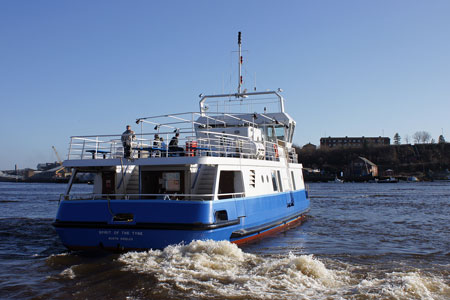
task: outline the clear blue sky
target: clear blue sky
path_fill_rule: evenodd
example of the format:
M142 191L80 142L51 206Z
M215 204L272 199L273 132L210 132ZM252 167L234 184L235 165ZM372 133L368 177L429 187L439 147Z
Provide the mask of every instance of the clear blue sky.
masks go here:
M35 167L37 163L57 160L50 146L55 145L62 157L66 155L70 136L79 135L122 133L125 125L142 116L197 110L199 93L221 93L225 77L225 91L235 90L235 79L229 82L230 76L236 76L235 61L231 59L231 52L236 50L237 31L242 31L245 56L244 76L249 89L253 88L256 72L258 90L283 88L288 112L298 121L295 143L302 145L309 142L317 145L321 136L378 136L383 134L392 138L397 131L403 137L424 130L430 132L436 141L442 130L446 139L450 141L450 1L402 1L390 0L368 1L61 1L40 1L2 0L0 4L0 122L1 128L0 169Z

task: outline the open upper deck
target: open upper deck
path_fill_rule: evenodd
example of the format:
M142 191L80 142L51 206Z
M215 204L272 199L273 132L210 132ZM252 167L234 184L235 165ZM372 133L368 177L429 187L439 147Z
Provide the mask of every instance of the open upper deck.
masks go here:
M249 93L205 96L201 95L200 112L181 113L139 118L135 122L140 125L140 132L136 132L131 142L131 151L130 158L174 157L199 156L230 157L264 160L279 160L281 155L291 162L297 162L297 156L292 145L292 140L295 128L295 122L284 110L284 99L276 92ZM75 136L71 137L68 156L68 160L103 159L119 158L124 157L124 146L121 135L98 135L94 136Z

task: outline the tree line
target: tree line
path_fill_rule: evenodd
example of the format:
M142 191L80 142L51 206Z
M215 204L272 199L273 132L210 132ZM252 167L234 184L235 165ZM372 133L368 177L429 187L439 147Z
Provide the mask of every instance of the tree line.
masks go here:
M314 169L319 169L327 173L334 174L338 174L347 168L351 162L361 157L367 158L378 166L380 174L389 169L393 170L397 174L415 174L420 173L425 174L429 172L439 172L450 168L450 143L420 143L413 145L409 144L370 146L366 145L358 148L341 147L318 149L294 146L299 154L299 161L304 167Z
M412 136L412 142L415 144L424 144L429 143L433 144L437 142L432 138L432 137L430 133L426 131L416 131ZM396 133L393 138L394 144L396 145L400 145L401 143L401 136L397 133ZM444 136L441 134L438 139L438 144L446 143ZM405 144L409 144L410 143L410 139L409 135L405 135Z

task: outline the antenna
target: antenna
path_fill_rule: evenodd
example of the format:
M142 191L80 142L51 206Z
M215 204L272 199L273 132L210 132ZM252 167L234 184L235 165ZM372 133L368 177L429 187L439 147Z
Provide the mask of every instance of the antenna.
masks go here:
M239 65L238 82L238 94L241 94L241 90L243 79L242 81L241 69L243 61L243 59L241 53L241 32L238 32L238 44L239 52L238 50L239 56Z

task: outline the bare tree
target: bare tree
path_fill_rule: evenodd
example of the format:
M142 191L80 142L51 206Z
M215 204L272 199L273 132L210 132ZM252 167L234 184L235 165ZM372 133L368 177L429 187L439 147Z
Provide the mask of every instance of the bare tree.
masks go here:
M421 137L420 132L415 132L412 137L413 141L415 144L420 143L421 139Z
M431 138L431 134L425 131L419 131L414 133L413 137L412 137L415 144L421 143L425 143L429 142Z
M422 141L423 143L427 143L429 142L431 138L431 134L429 132L423 131L422 132Z
M410 138L408 134L406 134L405 137L405 144L409 144L410 140Z

